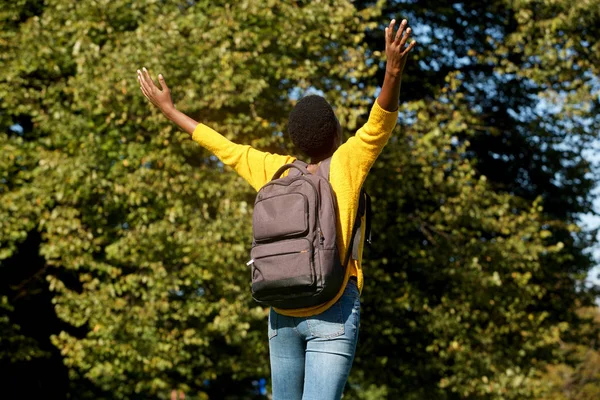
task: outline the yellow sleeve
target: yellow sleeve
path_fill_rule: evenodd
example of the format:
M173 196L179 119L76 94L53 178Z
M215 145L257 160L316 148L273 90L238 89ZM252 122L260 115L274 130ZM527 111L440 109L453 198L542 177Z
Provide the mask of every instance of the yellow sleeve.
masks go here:
M338 181L343 182L341 189L347 190L355 196L357 196L359 191L362 186L367 175L375 161L388 141L396 124L398 116L398 111L389 112L380 107L376 100L370 112L368 120L356 133L337 149L332 159L330 176L332 181ZM337 177L341 174L345 175Z
M232 142L214 130L203 124L198 124L192 135L192 139L211 152L225 164L231 167L257 191L268 182L270 181L276 171L283 165L295 161L294 157L268 153L257 150L248 145L240 145Z

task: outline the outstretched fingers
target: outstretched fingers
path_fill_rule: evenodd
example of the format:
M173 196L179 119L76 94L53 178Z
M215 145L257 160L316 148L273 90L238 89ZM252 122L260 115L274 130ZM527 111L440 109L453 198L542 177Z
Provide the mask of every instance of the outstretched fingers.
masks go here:
M142 76L148 87L156 87L156 86L150 75L148 71L144 66L142 69Z
M396 21L395 19L392 19L388 27L385 28L386 45L390 45L393 41L393 31Z
M148 99L150 99L150 95L144 83L140 81L140 89L145 97ZM140 79L139 77L138 79Z
M172 100L170 91L162 74L158 74L158 81L156 84L152 79L146 67L140 70L137 70L137 77L142 93L154 106L158 107L161 111L166 112L173 109L174 105Z
M140 84L140 88L142 92L147 99L154 104L155 102L155 94L154 90L157 89L155 85L149 77L147 71L144 67L142 71L138 70L138 80Z
M165 91L170 91L167 85L163 75L161 74L159 74L158 77L159 82L162 90Z
M414 39L402 53L402 55L404 55L411 51L416 45L417 43Z
M141 72L138 68L137 73L137 79L140 86L140 90L141 89L143 93L144 91L144 83L141 74Z
M405 19L403 19L400 25L396 34L395 39L394 41L400 44L405 35L403 35L405 29L407 25L407 20Z
M399 46L402 50L403 49L412 31L410 27L408 27L402 37L400 41Z
M146 80L143 74L140 70L137 70L138 78L138 82L139 82L141 87L145 93L145 94L148 92L149 88L147 84Z
M412 40L407 47L407 42L409 41L412 30L408 25L408 21L404 18L401 22L395 35L393 31L396 21L397 20L392 19L388 27L385 28L386 46L392 45L392 48L399 52L403 56L413 49L416 45L416 41Z

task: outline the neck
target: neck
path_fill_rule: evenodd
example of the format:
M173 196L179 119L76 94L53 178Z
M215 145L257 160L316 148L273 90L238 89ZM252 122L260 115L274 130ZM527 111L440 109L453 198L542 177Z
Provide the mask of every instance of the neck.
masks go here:
M312 157L310 161L310 164L315 164L315 165L332 156L332 154L327 154L327 155L315 157Z

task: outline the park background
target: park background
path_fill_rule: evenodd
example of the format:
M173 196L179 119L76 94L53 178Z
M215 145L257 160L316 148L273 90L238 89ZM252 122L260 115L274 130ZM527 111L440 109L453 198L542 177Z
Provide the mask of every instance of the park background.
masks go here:
M597 242L594 203L598 171L600 1L534 0L454 1L323 1L15 0L2 2L0 14L0 314L0 387L5 398L169 399L174 389L184 392L187 399L265 399L262 379L269 377L266 329L267 311L251 301L247 266L254 194L249 186L150 106L139 91L135 70L144 66L154 75L164 73L178 108L235 141L272 152L296 154L285 136L286 117L299 96L319 92L333 104L347 138L365 121L384 75L383 29L391 18L408 18L418 43L404 71L399 124L365 184L374 204L374 244L366 253L359 348L344 399L600 399L599 323L594 252Z

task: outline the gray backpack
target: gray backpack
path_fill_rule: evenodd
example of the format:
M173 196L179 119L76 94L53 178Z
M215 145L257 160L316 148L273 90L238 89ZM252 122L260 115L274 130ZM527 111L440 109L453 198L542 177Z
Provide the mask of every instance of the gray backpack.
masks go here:
M362 190L358 214L354 225L350 247L354 251L348 251L345 262L341 264L336 243L336 201L334 193L329 182L329 173L331 157L320 164L316 174L311 174L306 168L308 164L298 161L282 166L274 175L271 181L260 189L256 198L253 216L253 240L250 263L252 276L252 296L259 304L284 309L291 309L315 306L331 300L339 291L342 285L351 253L356 255L358 246L353 246L354 238L360 234L360 217L367 211L367 220L370 220L370 206L368 197ZM280 178L284 171L291 169L286 177ZM367 237L370 244L370 231ZM370 230L369 222L366 229Z

